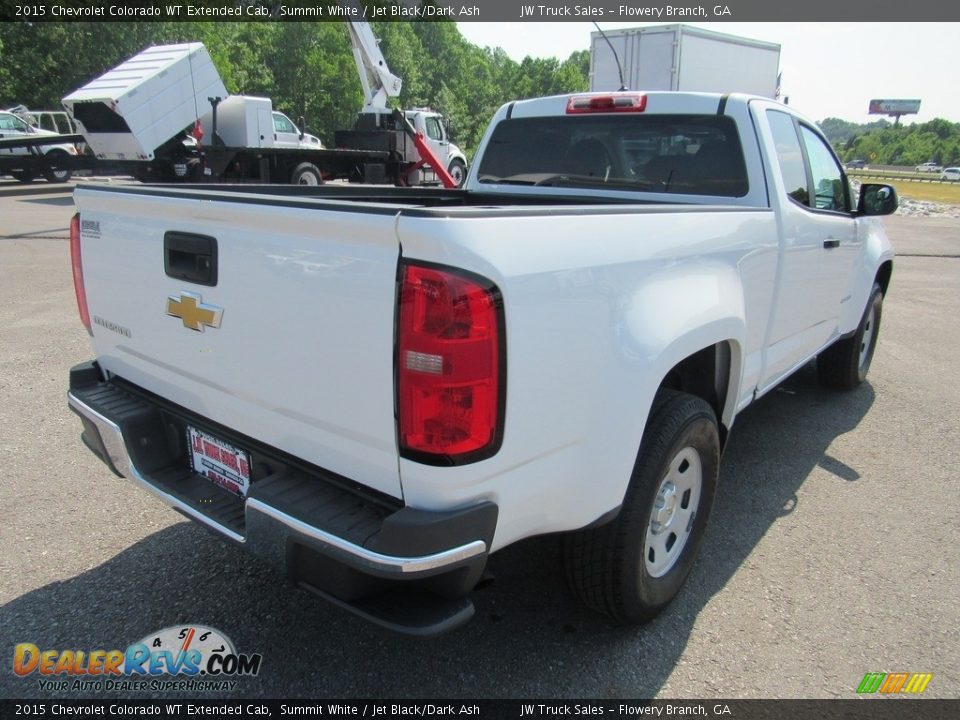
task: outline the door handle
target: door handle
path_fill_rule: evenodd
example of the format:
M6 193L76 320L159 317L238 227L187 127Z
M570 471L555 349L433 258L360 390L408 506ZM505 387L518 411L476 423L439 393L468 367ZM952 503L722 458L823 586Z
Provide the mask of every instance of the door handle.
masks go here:
M831 249L839 247L840 241L833 238L829 238L823 241L823 247L826 249Z
M214 237L170 231L164 234L164 265L165 273L168 277L206 286L216 286L218 279L218 262L217 241Z

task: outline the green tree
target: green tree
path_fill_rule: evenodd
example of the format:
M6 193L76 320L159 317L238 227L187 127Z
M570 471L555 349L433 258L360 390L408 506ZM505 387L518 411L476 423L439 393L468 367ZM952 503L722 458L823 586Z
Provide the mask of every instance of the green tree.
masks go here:
M35 109L57 108L61 97L87 83L150 45L174 42L203 42L209 51L229 93L270 97L275 107L295 117L303 114L311 131L332 145L334 130L351 127L362 104L362 94L345 22L224 22L78 23L0 23L0 105L23 103ZM454 140L472 154L494 112L506 101L583 90L588 87L589 53L585 50L574 53L566 60L526 58L517 64L502 49L481 48L466 42L453 22L377 22L371 24L390 69L403 80L402 93L393 105L399 108L430 106L446 115ZM389 5L400 0L384 0L380 5Z

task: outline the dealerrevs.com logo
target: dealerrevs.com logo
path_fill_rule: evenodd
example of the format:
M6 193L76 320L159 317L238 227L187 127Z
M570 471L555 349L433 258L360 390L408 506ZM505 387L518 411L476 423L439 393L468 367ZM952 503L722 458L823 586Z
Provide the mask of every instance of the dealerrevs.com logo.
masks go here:
M102 691L233 691L239 684L237 678L256 676L260 670L262 654L238 654L232 641L223 633L213 628L200 625L171 626L147 636L123 650L115 649L43 649L32 643L19 643L14 647L13 672L20 677L37 677L40 690L97 692Z

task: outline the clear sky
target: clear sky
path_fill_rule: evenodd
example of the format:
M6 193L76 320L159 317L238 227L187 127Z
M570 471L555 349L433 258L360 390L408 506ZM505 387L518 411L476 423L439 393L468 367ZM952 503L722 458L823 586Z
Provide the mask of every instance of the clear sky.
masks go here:
M818 121L831 116L864 123L878 118L867 113L869 99L922 99L919 115L904 117L903 122L921 122L940 117L960 123L960 23L718 23L688 23L720 32L781 44L780 68L783 74L783 94L789 96L791 106ZM566 58L575 50L589 49L592 23L572 22L465 23L457 23L466 40L481 46L502 47L512 59L521 60L524 56ZM666 23L600 23L604 30Z

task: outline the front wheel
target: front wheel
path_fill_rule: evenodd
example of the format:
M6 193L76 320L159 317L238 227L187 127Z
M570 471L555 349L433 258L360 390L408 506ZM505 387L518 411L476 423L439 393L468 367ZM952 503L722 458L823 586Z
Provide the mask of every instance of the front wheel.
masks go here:
M883 292L879 284L874 284L860 323L853 336L839 340L818 355L817 360L818 375L822 384L833 389L849 391L857 387L865 380L875 352L880 326L882 312Z
M459 159L455 159L451 161L448 171L450 175L456 183L456 187L462 187L465 181L467 172L465 163Z
M48 183L64 183L70 180L72 173L70 169L52 168L44 171L44 176ZM55 161L68 157L67 153L61 150L53 150L46 154L47 160Z
M690 572L704 534L716 489L719 466L719 434L714 411L702 398L670 390L661 390L655 399L621 511L616 519L601 527L570 534L564 540L564 562L568 584L583 603L625 625L650 621L675 598Z

